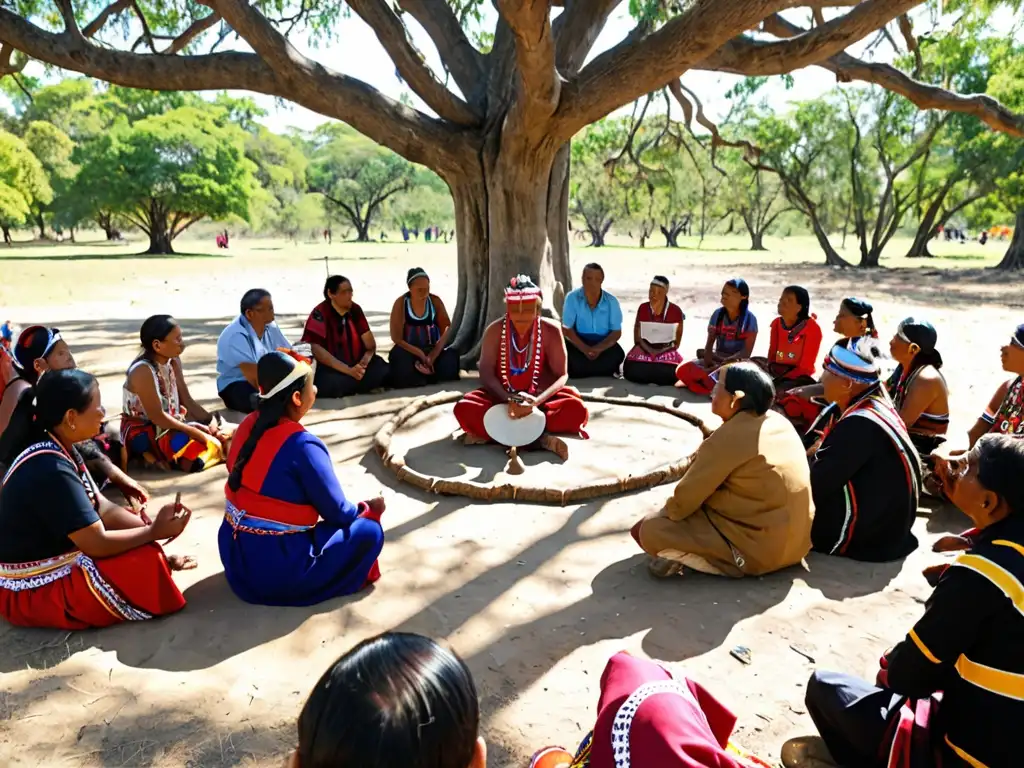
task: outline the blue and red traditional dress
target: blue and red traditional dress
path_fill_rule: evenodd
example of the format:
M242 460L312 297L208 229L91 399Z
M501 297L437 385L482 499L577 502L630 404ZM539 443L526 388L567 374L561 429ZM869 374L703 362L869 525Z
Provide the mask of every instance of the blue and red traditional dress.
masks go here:
M526 339L520 341L511 322L507 316L503 321L500 352L496 361L497 372L507 392L536 395L548 388L557 376L544 362L542 333L558 333L538 317ZM589 412L579 393L572 387L564 386L537 408L546 416L546 431L550 433L587 436L584 430L589 418ZM463 432L484 439L490 439L484 423L485 413L498 402L486 389L480 388L468 393L455 405L454 414Z
M917 453L901 417L879 381L857 397L826 430L811 465L811 483L815 509L811 543L816 551L872 562L891 561L905 556L917 548L917 541L911 530L918 504L922 479L922 470Z
M1019 376L1006 382L997 391L992 401L980 418L991 425L988 433L1003 434L1014 436L1024 436L1024 377Z
M753 313L745 309L735 318L730 318L724 307L720 307L712 314L708 327L709 333L713 334L713 352L720 357L729 357L738 353L745 348L749 338L757 336L758 330L757 319ZM697 394L711 394L715 383L710 374L719 366L706 367L703 358L704 350L700 348L697 352L697 358L680 364L676 370L676 378L684 387Z
M241 599L254 604L305 606L355 592L380 578L377 559L383 547L384 533L378 517L365 503L355 504L346 498L334 472L326 445L295 421L284 419L262 435L243 471L239 491L225 487L226 498L225 517L218 535L220 554L228 584ZM253 412L242 422L235 434L227 461L230 472L259 415Z
M73 630L107 626L124 621L144 620L178 611L185 605L185 598L175 584L161 546L153 542L111 557L93 558L78 550L68 536L99 521L99 493L76 449L69 452L52 437L29 447L15 459L0 486L0 612L11 624Z

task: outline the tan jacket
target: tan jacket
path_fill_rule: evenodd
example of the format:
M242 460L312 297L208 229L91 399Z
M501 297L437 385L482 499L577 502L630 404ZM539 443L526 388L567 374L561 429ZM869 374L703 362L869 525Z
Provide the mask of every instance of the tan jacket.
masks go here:
M762 575L800 562L811 547L810 534L814 511L807 457L801 441L793 426L780 414L770 411L762 417L742 411L718 428L700 447L692 464L660 512L642 524L640 535L643 548L653 556L666 549L700 555L729 575ZM738 568L729 542L746 563Z

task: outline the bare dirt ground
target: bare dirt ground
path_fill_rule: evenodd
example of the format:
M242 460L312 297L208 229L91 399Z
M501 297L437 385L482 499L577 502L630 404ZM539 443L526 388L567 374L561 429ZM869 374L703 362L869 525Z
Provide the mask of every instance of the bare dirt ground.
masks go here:
M398 484L369 450L372 435L413 396L412 392L321 403L308 425L329 444L343 486L354 497L370 497L383 488L388 505L382 579L371 591L308 608L263 608L239 602L223 580L215 539L223 508L223 467L195 477L149 475L143 479L159 499L180 490L197 513L171 551L196 555L201 566L179 576L189 604L179 615L142 624L75 633L0 627L0 763L15 766L278 766L294 741L294 719L310 687L329 664L358 640L387 629L413 630L447 641L469 662L479 688L492 767L523 766L532 750L552 742L573 746L592 725L599 677L608 656L622 648L677 664L732 706L741 720L737 740L774 761L784 740L812 730L802 702L811 664L870 675L882 650L901 638L929 595L919 570L934 559L927 547L939 534L966 526L957 511L923 509L915 527L923 546L904 562L873 566L812 555L804 569L735 582L694 575L661 583L651 579L627 529L666 498L669 487L562 508L509 504L484 505L423 494ZM184 359L192 390L203 402L215 403L214 341L246 288L262 286L272 290L281 325L292 338L319 297L328 253L331 270L347 274L384 347L388 311L409 266L424 265L442 297L455 296L455 246L347 245L319 246L252 241L209 256L150 259L132 257L138 246L23 247L0 252L0 314L22 325L41 321L61 327L81 366L99 376L108 410L119 411L122 373L136 351L138 325L147 314L170 311L182 320L190 344ZM884 339L906 314L925 315L936 324L953 397L952 435L959 441L1000 381L998 346L1024 315L1021 283L981 269L998 255L970 245L917 269L839 272L800 262L820 259L804 241L772 242L773 253L576 249L574 266L598 257L631 322L653 273L672 279L671 297L687 312L684 348L699 345L724 278L740 273L752 285L752 308L766 330L782 285L804 283L826 328L844 294L873 300ZM590 434L615 457L601 457L610 466L639 462L645 450L672 456L665 420L595 418ZM411 425L439 447L421 456L437 472L494 474L495 457L444 444L441 428ZM595 381L595 392L674 402L677 391ZM738 644L752 649L752 664L744 667L728 654ZM712 422L706 402L683 406ZM197 242L179 249L213 252L212 242ZM416 433L402 436L415 451ZM764 333L756 353L768 349Z

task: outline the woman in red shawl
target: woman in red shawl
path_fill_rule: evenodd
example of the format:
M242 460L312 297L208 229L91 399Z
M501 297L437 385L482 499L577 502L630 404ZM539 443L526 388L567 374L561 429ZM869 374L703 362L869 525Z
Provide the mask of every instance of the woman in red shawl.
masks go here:
M597 720L593 732L586 738L574 757L560 748L547 748L535 754L530 768L707 768L769 768L767 764L728 742L737 720L730 711L697 683L686 678L675 680L669 671L655 663L620 652L610 659L602 676Z
M770 324L770 342L768 358L751 358L772 376L776 392L781 393L797 387L815 384L815 372L822 339L822 332L815 315L811 315L809 293L803 286L789 285L783 291L777 306L778 316Z

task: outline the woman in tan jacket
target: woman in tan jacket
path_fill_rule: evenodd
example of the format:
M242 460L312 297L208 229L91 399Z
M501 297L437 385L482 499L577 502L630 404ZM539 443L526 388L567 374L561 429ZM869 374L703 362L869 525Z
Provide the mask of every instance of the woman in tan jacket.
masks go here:
M711 408L724 422L700 447L691 465L660 512L637 523L632 530L633 537L652 558L649 566L652 574L661 577L679 574L685 566L704 573L734 577L765 574L799 563L811 547L810 533L814 511L807 458L801 439L786 418L771 410L775 393L770 377L752 363L737 363L719 370Z

